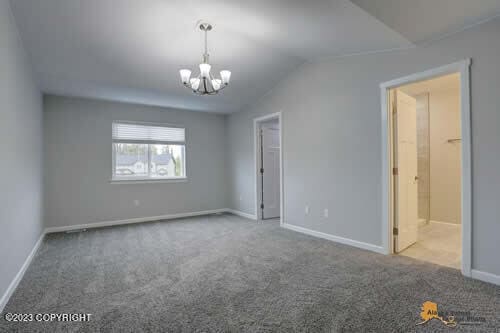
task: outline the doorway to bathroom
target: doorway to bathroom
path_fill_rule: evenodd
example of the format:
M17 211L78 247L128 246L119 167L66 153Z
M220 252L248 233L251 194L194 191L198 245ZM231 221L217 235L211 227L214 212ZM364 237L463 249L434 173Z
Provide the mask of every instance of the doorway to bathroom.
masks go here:
M470 276L470 244L471 228L470 209L471 205L470 178L470 145L469 60L381 84L383 116L388 121L383 128L384 139L383 144L384 166L383 183L384 193L387 193L383 214L387 232L384 243L387 253L406 256L440 265L462 270L464 275Z

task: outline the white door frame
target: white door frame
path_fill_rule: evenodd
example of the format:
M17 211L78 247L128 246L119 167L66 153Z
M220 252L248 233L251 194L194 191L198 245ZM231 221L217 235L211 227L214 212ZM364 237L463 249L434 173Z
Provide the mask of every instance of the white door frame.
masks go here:
M392 219L392 173L390 123L388 96L390 89L414 82L431 79L436 77L454 73L460 73L461 93L461 159L462 171L461 176L462 246L461 270L463 275L471 277L471 248L472 202L471 198L472 192L471 157L471 121L470 98L470 71L471 59L466 59L461 61L386 82L380 84L381 96L382 140L382 246L386 254L393 254Z
M259 155L259 125L260 123L274 119L278 119L279 129L279 140L280 148L279 161L280 175L279 179L280 183L280 225L282 226L284 223L284 200L283 193L284 195L283 172L283 136L282 115L281 111L275 113L260 117L254 119L254 174L255 196L255 215L258 221L262 219L262 213L259 207L259 197L258 193L260 186L259 181L260 169L258 153Z

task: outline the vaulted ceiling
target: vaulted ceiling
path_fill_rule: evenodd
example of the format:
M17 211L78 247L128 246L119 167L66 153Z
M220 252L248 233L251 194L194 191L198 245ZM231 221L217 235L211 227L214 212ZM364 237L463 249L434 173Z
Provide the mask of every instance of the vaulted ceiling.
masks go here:
M414 43L422 43L431 40L438 39L452 33L457 32L472 25L479 23L497 16L500 14L500 0L353 0L351 1L371 14L392 29L398 32L410 41Z
M264 94L302 63L320 58L340 56L406 47L453 32L500 13L500 0L351 0L231 0L119 0L12 0L11 5L23 40L32 60L42 90L47 93L124 101L202 111L227 113L238 111ZM178 70L182 68L196 69L201 60L203 36L195 24L200 20L208 21L216 27L208 36L212 67L216 72L225 68L232 71L232 84L217 96L196 96L180 84Z

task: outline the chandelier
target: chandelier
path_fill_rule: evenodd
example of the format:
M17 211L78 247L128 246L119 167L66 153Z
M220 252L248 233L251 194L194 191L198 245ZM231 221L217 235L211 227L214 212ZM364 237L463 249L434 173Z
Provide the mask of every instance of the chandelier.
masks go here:
M197 76L191 78L191 70L187 69L181 69L180 74L181 80L184 86L192 90L195 94L202 95L214 95L227 86L228 86L231 75L231 72L227 70L222 70L220 73L220 79L215 77L210 73L211 67L209 63L208 45L207 38L208 32L212 30L212 25L208 23L201 23L199 27L204 33L204 53L202 57L202 63L198 65L201 73Z

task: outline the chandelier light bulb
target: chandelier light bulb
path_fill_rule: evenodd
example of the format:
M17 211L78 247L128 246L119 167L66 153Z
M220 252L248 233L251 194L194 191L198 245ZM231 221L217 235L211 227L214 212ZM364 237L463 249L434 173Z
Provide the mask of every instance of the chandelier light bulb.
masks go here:
M207 63L203 63L199 65L200 71L200 73L203 78L209 78L210 76L211 65Z
M225 85L229 84L230 79L231 75L231 72L227 70L223 70L220 72L221 80L222 78L222 83Z
M199 87L200 83L200 79L198 78L192 78L190 81L191 87L193 90L197 90Z
M221 82L223 82L219 79L213 79L212 81L212 85L214 89L215 90L219 90L221 86Z
M180 72L181 80L183 84L184 84L188 83L191 75L191 71L187 69L181 69Z

